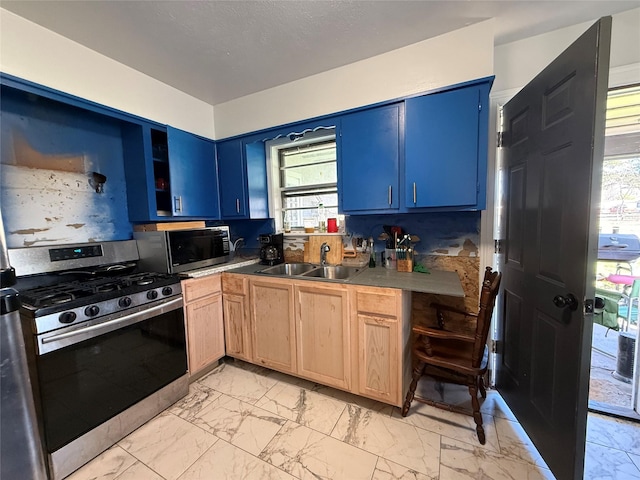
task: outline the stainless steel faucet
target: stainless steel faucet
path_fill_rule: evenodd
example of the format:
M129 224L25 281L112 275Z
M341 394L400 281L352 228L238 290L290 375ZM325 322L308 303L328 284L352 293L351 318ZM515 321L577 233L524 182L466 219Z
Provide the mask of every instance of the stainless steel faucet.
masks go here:
M323 243L320 248L320 262L321 266L326 266L326 253L330 251L330 247L327 243Z

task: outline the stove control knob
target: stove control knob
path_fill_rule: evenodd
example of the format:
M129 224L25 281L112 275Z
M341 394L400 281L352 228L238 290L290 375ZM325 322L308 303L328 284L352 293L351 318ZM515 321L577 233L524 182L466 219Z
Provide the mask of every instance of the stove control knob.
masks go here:
M147 297L149 300L153 300L157 298L158 296L158 292L155 290L151 290L147 292Z
M59 318L59 322L67 324L73 322L76 318L77 317L75 312L70 311L68 312L64 312L60 314Z
M132 301L130 297L123 297L119 299L118 304L121 308L127 308L132 305Z
M86 308L85 308L84 312L86 316L91 317L97 316L100 311L99 307L95 305L94 305Z
M173 291L174 290L170 287L165 287L162 289L162 293L165 297L166 296L172 295Z

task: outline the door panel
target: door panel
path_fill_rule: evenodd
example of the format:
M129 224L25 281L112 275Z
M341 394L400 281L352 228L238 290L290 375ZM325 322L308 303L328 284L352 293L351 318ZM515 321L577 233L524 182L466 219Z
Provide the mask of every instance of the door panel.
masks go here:
M342 118L339 140L341 180L340 199L343 212L398 209L399 205L399 174L400 140L399 120L400 116L400 103L350 114Z
M592 324L591 314L584 314L585 299L593 298L597 244L596 203L599 199L604 138L604 128L611 28L611 17L605 17L593 26L504 106L504 158L507 171L506 230L507 234L503 282L504 291L498 324L497 387L557 479L583 478ZM570 293L578 300L572 308L565 305Z
M167 127L170 172L173 215L180 216L219 218L218 179L215 156L214 142L171 127Z
M245 203L246 195L246 183L245 170L242 152L242 144L241 140L230 140L232 141L221 142L216 145L218 167L220 178L220 209L222 218L244 218L246 215L246 207Z
M474 205L478 202L478 135L480 120L481 89L477 86L406 99L405 164L405 205L410 208Z
M350 388L349 375L350 366L349 357L348 310L346 289L339 287L321 286L298 285L295 287L297 332L297 354L298 374L325 384L345 389Z
M251 280L250 285L251 316L253 356L255 362L277 370L289 373L296 373L295 336L294 310L293 303L293 285L288 280L284 281L272 279L267 281Z

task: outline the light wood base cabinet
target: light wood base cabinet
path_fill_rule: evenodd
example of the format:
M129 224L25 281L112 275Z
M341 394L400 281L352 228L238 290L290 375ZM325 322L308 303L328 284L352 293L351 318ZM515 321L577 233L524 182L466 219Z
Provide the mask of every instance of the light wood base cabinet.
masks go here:
M349 323L348 296L346 286L315 282L295 283L295 308L297 343L297 374L323 384L349 390L350 386Z
M285 279L276 279L260 280L252 278L249 280L250 296L250 310L254 363L287 373L296 374L296 342L293 299L294 298L292 281Z
M396 289L358 286L325 282L222 273L222 280L227 355L397 406L402 405L411 374L411 361L409 340L410 326L410 293Z
M220 275L212 275L206 277L183 280L182 285L184 300L185 325L187 337L188 365L190 376L193 376L203 371L225 355L222 297Z
M251 362L253 361L251 342L251 337L249 309L248 280L246 276L227 273L222 273L222 280L223 302L226 353L230 356Z
M351 316L353 376L357 379L352 392L398 406L402 404L410 372L410 354L408 342L410 330L410 322L404 316L409 308L409 293L394 289L363 287L352 287L351 294L352 301Z

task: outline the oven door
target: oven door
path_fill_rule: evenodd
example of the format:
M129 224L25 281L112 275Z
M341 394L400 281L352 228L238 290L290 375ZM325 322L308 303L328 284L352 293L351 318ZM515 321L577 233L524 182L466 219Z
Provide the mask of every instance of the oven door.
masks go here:
M50 351L36 356L37 371L47 450L51 453L57 450L162 388L186 373L187 364L184 319L181 297L103 323L75 329L69 332L55 332L43 341ZM42 338L38 343L42 349Z

